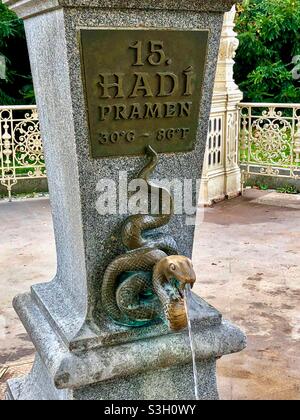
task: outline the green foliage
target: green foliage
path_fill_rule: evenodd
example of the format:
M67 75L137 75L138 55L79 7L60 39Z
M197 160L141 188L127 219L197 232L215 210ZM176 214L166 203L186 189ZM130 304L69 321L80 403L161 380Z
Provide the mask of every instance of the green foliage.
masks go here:
M277 189L277 192L281 193L292 194L298 194L298 191L296 187L292 185L287 185L289 184L285 185Z
M30 69L26 44L23 24L20 19L4 5L0 2L0 54L5 57L6 67L6 79L0 79L0 105L30 104L35 102L35 99L32 84Z
M245 0L238 8L236 27L240 42L240 46L237 52L235 71L235 78L245 96L245 101L262 102L300 102L300 80L294 80L292 71L296 63L292 64L293 57L300 55L300 0Z
M266 184L259 184L258 187L259 189L265 191L269 189L269 186Z
M300 56L300 0L245 0L238 7L236 26L240 42L240 46L237 52L235 71L235 79L244 93L245 101L262 102L300 102L300 81L293 78L292 71L296 64L292 64L293 57ZM4 5L0 2L0 52L6 59L7 75L5 80L0 79L0 104L30 104L35 102L23 25L21 20Z

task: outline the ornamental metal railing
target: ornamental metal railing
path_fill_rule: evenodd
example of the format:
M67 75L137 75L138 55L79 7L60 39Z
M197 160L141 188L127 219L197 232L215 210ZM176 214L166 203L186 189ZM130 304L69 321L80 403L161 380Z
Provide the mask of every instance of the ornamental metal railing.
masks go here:
M250 177L260 175L287 178L300 179L300 104L242 103L238 105L239 117L239 163L242 173L242 180L243 184ZM20 180L26 180L42 178L46 178L46 172L37 111L36 106L0 106L0 183L7 191L8 196L11 200L13 188ZM208 177L212 170L220 170L225 167L228 159L224 156L224 145L230 136L227 132L223 132L222 123L223 114L220 110L220 116L217 111L211 114L210 127L207 149ZM237 145L233 140L233 146L228 148L234 150L236 155Z
M6 188L9 199L11 200L12 190L19 180L24 180L42 178L46 178L46 172L41 138L37 110L36 106L0 106L0 184Z
M240 165L243 183L250 177L254 175L267 176L296 179L300 179L300 104L249 103L239 103L240 115L240 124L239 145Z

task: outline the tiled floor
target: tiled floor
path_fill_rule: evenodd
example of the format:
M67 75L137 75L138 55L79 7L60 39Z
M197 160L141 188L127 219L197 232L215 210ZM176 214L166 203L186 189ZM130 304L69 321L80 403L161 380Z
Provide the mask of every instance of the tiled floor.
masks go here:
M199 214L195 240L194 262L198 275L197 293L219 309L225 316L245 330L248 336L248 348L244 352L221 359L218 370L220 394L223 399L300 399L300 302L299 267L300 243L300 207L296 197L274 196L250 189L245 197L223 202ZM31 284L51 279L55 272L55 253L49 202L41 199L8 203L0 202L1 233L0 244L0 371L5 366L9 368L0 380L0 399L4 397L5 382L8 378L25 374L30 368L33 357L33 347L11 306L11 300L15 294L28 291Z

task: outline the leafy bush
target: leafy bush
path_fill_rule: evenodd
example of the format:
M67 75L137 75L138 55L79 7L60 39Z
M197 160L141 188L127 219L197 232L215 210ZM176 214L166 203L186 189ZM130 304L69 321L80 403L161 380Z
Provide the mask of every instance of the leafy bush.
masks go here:
M23 24L20 19L4 5L0 2L0 54L5 57L6 67L6 79L0 79L0 105L30 104L35 102L34 96L29 62Z
M300 0L245 0L238 7L236 26L240 42L236 57L235 76L236 80L244 94L246 101L261 102L300 102L300 80L294 80L292 71L296 63L292 63L293 58L300 55ZM0 104L29 104L35 102L27 51L22 21L4 5L0 2L0 53L5 56L8 71L6 80L0 80Z
M259 184L258 187L260 190L265 191L269 189L269 188L268 184Z
M296 187L295 186L286 184L286 185L283 186L277 189L277 192L281 193L290 194L298 194L298 191Z
M300 80L295 80L292 72L295 65L293 58L300 54L300 0L245 0L238 7L236 26L240 43L236 58L235 75L236 81L244 93L246 101L283 103L292 102L300 102Z

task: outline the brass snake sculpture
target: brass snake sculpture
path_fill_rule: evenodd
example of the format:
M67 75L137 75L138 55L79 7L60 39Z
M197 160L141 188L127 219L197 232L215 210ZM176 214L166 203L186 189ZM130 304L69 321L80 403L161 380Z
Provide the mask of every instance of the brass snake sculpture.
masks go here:
M170 193L165 189L152 184L148 179L156 167L158 160L157 154L149 145L147 151L150 161L141 172L137 178L145 180L151 192L164 193L170 200L170 211L166 215L161 211L156 214L139 214L130 216L126 219L122 231L122 239L129 252L116 258L107 268L104 275L101 294L103 309L112 320L121 325L136 327L146 325L164 316L168 321L170 330L177 331L187 326L187 319L183 291L187 283L193 286L196 279L191 260L186 257L178 255L177 245L173 238L167 235L150 232L169 223L173 213L173 200Z

